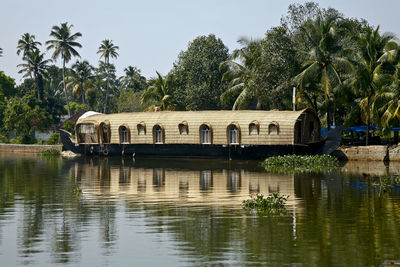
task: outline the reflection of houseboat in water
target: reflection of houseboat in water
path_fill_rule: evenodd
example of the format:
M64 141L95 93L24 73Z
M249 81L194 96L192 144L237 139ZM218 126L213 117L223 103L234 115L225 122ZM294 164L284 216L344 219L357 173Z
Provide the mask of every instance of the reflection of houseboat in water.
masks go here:
M141 112L114 114L102 114L91 112L86 113L76 123L76 141L71 141L69 133L61 130L61 138L65 149L79 154L92 155L120 155L190 157L213 157L258 159L276 155L299 154L330 153L324 146L327 142L320 137L321 127L320 120L314 111L310 109L298 111L175 111L153 112ZM333 144L334 149L339 144Z
M199 165L198 161L187 161L188 167L183 169L179 162L170 161L170 167L157 167L145 162L143 164L126 159L120 159L123 161L113 161L106 158L93 158L84 163L78 162L73 169L77 184L83 191L85 197L107 198L107 200L120 200L139 199L146 202L183 201L188 204L208 203L212 205L224 203L224 204L239 203L244 199L248 199L250 194L262 194L267 195L278 192L285 195L290 195L289 204L294 202L294 175L283 175L267 173L261 169L243 168L238 165L225 165L219 161L220 168L196 168L195 165ZM150 161L157 161L155 158Z

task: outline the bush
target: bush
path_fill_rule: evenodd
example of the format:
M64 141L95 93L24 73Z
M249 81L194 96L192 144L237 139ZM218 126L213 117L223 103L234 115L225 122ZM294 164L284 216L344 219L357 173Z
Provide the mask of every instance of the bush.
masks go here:
M29 135L21 135L14 139L11 139L10 142L12 144L34 144L36 141L37 140L33 137Z
M53 145L60 144L60 134L58 133L53 133L49 138L46 143L48 145Z
M0 134L0 143L8 143L9 141L7 137L7 136Z

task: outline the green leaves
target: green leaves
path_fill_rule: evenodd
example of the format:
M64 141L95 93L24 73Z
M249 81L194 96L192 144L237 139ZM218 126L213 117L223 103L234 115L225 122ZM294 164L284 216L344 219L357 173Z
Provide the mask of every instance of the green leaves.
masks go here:
M285 156L278 156L270 157L263 161L262 165L267 171L275 173L313 173L318 173L327 172L336 169L338 165L338 161L335 157L328 155L298 156L300 155L287 155Z
M264 195L260 194L252 195L250 199L246 200L243 200L242 205L244 209L249 210L256 210L259 215L279 215L285 212L285 204L289 196L283 195L278 194L280 193L273 193L264 199Z

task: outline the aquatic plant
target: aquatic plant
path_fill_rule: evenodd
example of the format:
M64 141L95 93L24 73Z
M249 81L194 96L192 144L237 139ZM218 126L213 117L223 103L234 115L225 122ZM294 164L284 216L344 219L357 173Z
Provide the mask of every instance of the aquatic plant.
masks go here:
M38 153L40 156L49 157L57 157L61 155L61 152L59 150L55 149L49 149L47 150L46 150L38 152Z
M79 186L75 186L72 188L72 192L73 194L78 196L82 194L82 190Z
M279 193L273 193L265 198L263 194L250 195L251 198L247 200L243 200L242 205L244 209L249 210L255 210L260 215L277 215L281 214L285 212L285 204L289 196L283 195Z
M298 156L300 155L286 155L284 156L278 156L270 157L266 159L262 162L262 165L267 171L277 173L309 173L314 172L318 173L330 171L335 170L338 166L338 161L335 157L328 155Z
M389 192L393 186L399 186L400 184L400 177L396 176L388 175L385 175L381 176L372 176L370 179L371 185L374 187L379 189L379 194Z

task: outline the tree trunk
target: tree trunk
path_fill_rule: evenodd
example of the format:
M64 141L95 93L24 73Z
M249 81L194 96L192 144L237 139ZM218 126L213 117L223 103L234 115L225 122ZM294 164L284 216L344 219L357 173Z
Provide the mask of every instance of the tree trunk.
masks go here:
M108 112L107 111L108 95L108 90L109 74L109 62L108 64L109 60L107 56L105 59L106 67L106 87L105 94L106 94L105 98L104 109L104 113Z
M368 119L367 123L367 127L366 138L366 146L370 145L369 144L369 134L370 122Z
M317 115L318 113L317 98L317 97L314 93L313 97L313 101L314 109Z
M81 82L81 88L82 100L82 104L85 104L85 99L84 97L85 93L84 88L84 84L85 83Z
M63 59L63 69L62 73L63 77L63 84L65 97L67 105L68 112L68 116L71 117L71 113L69 104L68 95L66 87L65 78L65 59Z
M327 118L327 127L328 131L329 131L331 127L330 114L330 110L329 105L330 107L329 99L326 100L326 104L327 112L326 110Z

